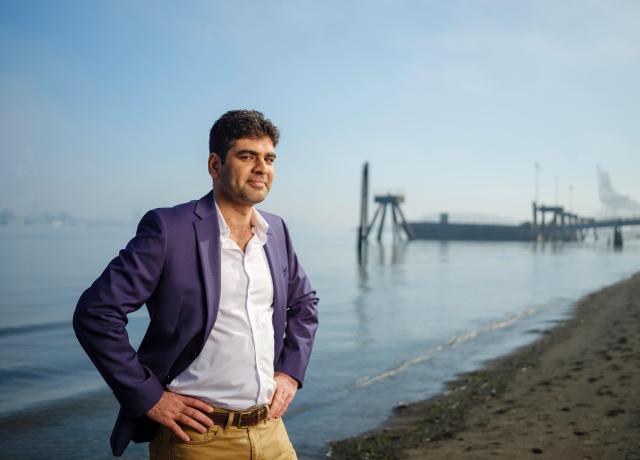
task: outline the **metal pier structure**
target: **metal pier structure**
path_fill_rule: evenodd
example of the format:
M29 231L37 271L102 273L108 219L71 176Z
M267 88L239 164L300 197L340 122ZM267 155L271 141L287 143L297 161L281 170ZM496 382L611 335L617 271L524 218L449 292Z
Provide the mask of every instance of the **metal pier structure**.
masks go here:
M408 241L415 239L414 231L407 222L399 204L404 203L404 195L396 195L388 194L386 195L376 195L374 199L378 206L370 223L364 235L365 241L368 237L368 235L375 225L378 217L381 214L377 235L377 240L381 241L384 224L387 212L387 208L390 208L391 217L393 222L392 229L394 240L401 240L405 237Z
M621 230L623 226L633 226L640 225L640 216L632 217L601 219L582 217L564 210L563 206L551 206L539 205L533 201L532 206L533 215L532 232L532 240L537 241L581 241L585 239L585 233L592 230L595 238L599 238L595 229L602 228L613 228L613 247L622 247L623 242ZM545 219L548 214L550 219Z
M595 219L591 218L581 217L576 214L567 211L561 206L547 206L533 202L532 205L532 211L533 217L531 229L531 238L535 241L576 241L584 239L584 229L578 231L575 225L581 225L595 222ZM597 232L593 234L597 239Z
M404 202L404 195L400 194L375 195L374 200L378 205L371 222L368 222L368 211L369 167L368 162L363 165L361 192L360 221L358 232L358 258L361 264L365 257L365 245L372 230L375 226L379 216L381 215L377 232L377 240L381 241L385 221L388 208L391 215L393 240L398 241L405 240L410 241L416 238L412 227L406 220L401 208L400 204Z

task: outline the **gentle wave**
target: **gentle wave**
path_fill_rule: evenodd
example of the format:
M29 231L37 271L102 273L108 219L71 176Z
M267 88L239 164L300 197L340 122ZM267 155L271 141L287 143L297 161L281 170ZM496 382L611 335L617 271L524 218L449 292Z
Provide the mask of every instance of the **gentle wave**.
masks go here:
M41 365L36 367L32 366L24 366L0 369L0 381L5 382L14 382L17 380L49 380L54 377L65 376L70 376L71 370L67 368L63 368L59 367L54 364L50 365L46 366ZM93 370L90 374L94 374Z
M432 357L436 353L442 350L445 347L439 346L428 351L423 355L403 362L398 366L378 375L361 379L356 383L356 387L360 388L365 387L398 374L408 368L426 361Z
M466 332L452 337L446 345L441 345L428 350L422 355L402 362L398 365L380 374L370 377L365 377L359 380L355 386L358 388L366 387L375 383L396 375L411 367L424 362L430 359L437 353L445 349L449 349L455 347L461 343L471 340L482 334L504 328L518 321L531 316L538 312L538 308L529 308L519 313L514 314L503 320L491 322L483 328Z
M4 337L42 331L61 330L59 329L71 328L71 323L70 319L65 321L61 321L45 323L33 324L12 327L0 328L0 337Z

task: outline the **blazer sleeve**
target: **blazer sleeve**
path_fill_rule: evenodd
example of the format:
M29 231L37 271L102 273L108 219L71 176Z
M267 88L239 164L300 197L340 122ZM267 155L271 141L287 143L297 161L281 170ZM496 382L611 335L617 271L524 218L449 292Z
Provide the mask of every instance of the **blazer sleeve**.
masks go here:
M297 380L299 387L302 387L305 373L309 362L315 335L318 325L317 305L319 300L295 253L287 228L283 221L288 267L287 310L285 334L282 353L274 370L284 372Z
M151 370L139 361L136 351L131 346L126 329L128 314L138 309L150 298L158 283L162 270L166 249L166 233L161 215L153 209L145 214L138 225L136 235L108 265L101 275L81 296L77 304L73 318L73 326L78 340L117 398L126 416L133 418L142 416L159 401L163 393L163 387Z

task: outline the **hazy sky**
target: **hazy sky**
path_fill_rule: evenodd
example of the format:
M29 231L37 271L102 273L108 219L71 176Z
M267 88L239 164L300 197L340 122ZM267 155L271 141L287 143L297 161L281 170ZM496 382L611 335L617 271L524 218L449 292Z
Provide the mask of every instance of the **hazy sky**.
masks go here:
M558 175L560 200L568 205L569 185L573 185L573 209L588 216L599 211L596 164L608 171L617 190L640 200L640 1L303 1L277 2L1 1L0 10L0 207L19 213L67 211L79 217L130 220L152 207L171 205L202 196L211 188L206 168L209 128L216 118L230 108L260 109L281 127L276 176L273 192L262 208L282 214L292 222L324 228L351 228L356 225L361 164L370 160L372 190L406 192L405 213L411 220L442 211L489 214L515 220L528 219L534 191L534 162L540 163L540 194L544 202L554 202L554 176Z

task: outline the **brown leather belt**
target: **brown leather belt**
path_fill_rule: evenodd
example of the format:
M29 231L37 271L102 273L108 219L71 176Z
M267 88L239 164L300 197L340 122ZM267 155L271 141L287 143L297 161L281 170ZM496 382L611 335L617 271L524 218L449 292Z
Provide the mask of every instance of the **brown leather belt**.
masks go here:
M262 407L248 411L235 411L220 409L216 409L211 413L206 413L207 416L210 417L214 424L224 427L235 426L233 427L241 428L253 426L267 419L268 413L267 405Z

